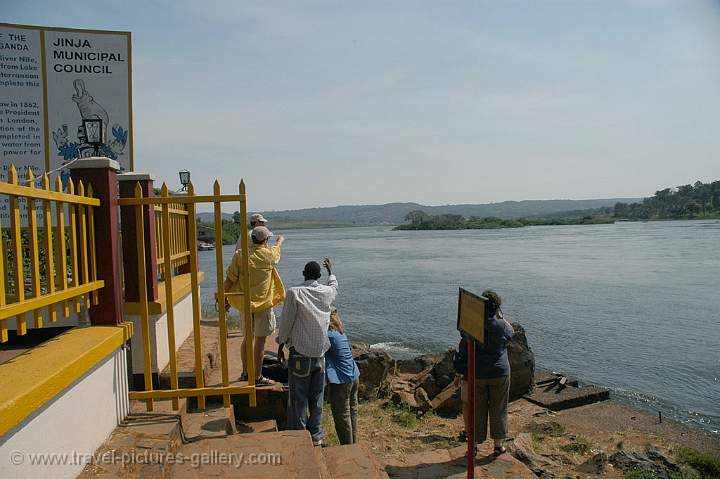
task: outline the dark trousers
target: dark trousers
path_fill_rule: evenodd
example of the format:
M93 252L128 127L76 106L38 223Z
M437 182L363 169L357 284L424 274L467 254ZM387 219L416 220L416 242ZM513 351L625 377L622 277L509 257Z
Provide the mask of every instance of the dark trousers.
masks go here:
M352 382L347 384L328 384L329 399L330 403L337 435L341 445L358 443L357 433L358 434L357 422L358 410L358 388L359 380L357 379Z
M287 411L288 421L288 429L295 430L308 430L315 442L320 441L323 435L321 425L324 394L325 376L325 366L324 357L316 358L303 356L291 348L288 363L288 372L289 394Z
M505 439L507 436L507 409L510 385L510 376L504 376L499 378L481 379L475 379L475 439L477 443L481 443L485 441L487 437L489 422L490 437L494 439Z

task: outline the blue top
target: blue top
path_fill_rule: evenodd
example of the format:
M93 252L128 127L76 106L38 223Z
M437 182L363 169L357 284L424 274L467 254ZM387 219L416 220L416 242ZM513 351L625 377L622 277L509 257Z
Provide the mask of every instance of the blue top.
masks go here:
M346 335L334 330L328 330L328 338L330 342L330 348L325 354L326 378L328 383L335 384L348 384L359 378L360 373L358 367L353 358L352 353L348 339Z
M485 332L486 339L485 344L476 343L475 349L476 361L476 378L481 379L497 378L510 375L510 366L507 351L507 345L514 333L512 327L502 319L494 317L486 321ZM456 371L463 376L467 376L467 338L463 335L457 352L454 361Z

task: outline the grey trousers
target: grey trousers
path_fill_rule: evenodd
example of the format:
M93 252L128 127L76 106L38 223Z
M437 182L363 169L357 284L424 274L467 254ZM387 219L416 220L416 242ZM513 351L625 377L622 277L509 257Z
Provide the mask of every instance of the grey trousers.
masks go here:
M488 427L488 421L490 426L490 437L494 439L505 439L507 436L507 409L510 385L510 376L486 379L475 379L475 439L476 443L482 443L487 439ZM467 391L463 391L463 400L467 402Z
M330 403L337 435L341 445L358 443L357 433L358 434L357 420L358 412L358 388L359 380L356 380L351 383L345 384L327 384Z

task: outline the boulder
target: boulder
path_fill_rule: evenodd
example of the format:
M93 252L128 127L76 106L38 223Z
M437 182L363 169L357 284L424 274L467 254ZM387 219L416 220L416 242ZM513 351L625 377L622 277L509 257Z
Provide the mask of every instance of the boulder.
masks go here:
M528 467L537 477L544 479L553 479L555 476L549 467L554 467L558 465L555 461L534 451L532 438L530 434L526 433L519 433L513 440L509 448L510 451L513 456Z
M442 415L457 415L462 413L462 402L460 392L460 387L455 385L454 383L451 383L430 401L431 409Z
M678 469L677 465L668 460L663 456L655 451L651 452L653 458L638 453L619 451L609 457L609 462L619 469L625 472L634 471L641 471L653 474L658 479L669 479L674 476Z
M580 472L596 475L600 475L605 474L609 463L607 454L603 452L599 452L576 468Z
M531 390L533 383L535 368L535 361L534 354L528 344L524 328L518 323L513 323L514 336L508 345L508 353L511 371L510 399L512 400L520 398Z
M354 354L354 358L360 371L360 376L358 392L359 398L363 400L374 399L380 396L387 388L387 377L393 366L393 361L387 352L380 350L372 349L368 349L356 355Z
M440 356L436 354L427 354L425 355L417 356L411 359L404 359L396 361L397 368L399 373L418 374L429 368L439 360Z
M418 376L417 382L427 393L430 398L433 398L449 385L453 380L455 376L455 371L453 365L453 360L454 350L450 349L440 356L435 356L435 362Z

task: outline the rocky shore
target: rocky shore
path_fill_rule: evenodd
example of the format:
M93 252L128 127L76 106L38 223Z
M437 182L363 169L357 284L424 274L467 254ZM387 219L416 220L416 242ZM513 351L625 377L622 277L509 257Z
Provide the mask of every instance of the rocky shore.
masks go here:
M608 390L592 386L580 386L577 380L538 370L524 330L519 324L514 324L515 336L509 346L511 369L510 437L507 446L513 456L525 464L537 477L548 478L560 477L683 478L720 477L720 437L667 419L661 421L656 416L610 400ZM368 438L379 456L397 460L399 451L436 450L439 445L415 440L418 434L444 438L442 442L447 448L460 446L455 436L463 429L459 388L454 385L453 349L440 354L424 355L407 360L395 360L385 351L357 342L353 347L353 353L361 371L360 398L383 425L389 422L380 417L387 411L391 421L406 414L416 415L419 423L404 418L400 423L412 424L406 438L401 437L405 432L402 427L375 429ZM412 444L411 448L404 450L402 443ZM361 422L375 420L361 417Z

